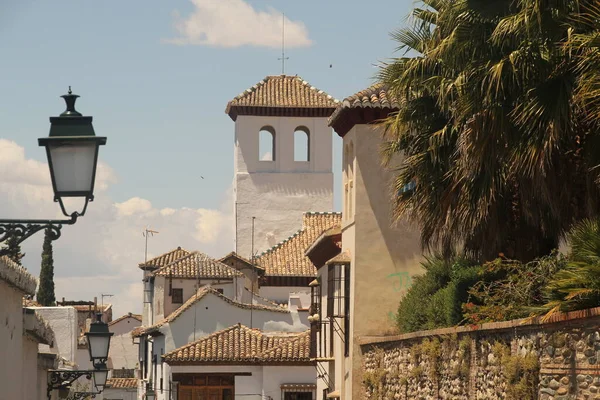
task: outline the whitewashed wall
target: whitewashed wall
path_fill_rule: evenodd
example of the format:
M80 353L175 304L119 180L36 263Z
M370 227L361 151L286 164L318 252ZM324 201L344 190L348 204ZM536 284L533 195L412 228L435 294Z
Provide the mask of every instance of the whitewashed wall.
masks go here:
M281 385L286 384L315 384L317 374L314 366L263 366L263 394L270 397L274 400L283 400L281 394ZM316 398L320 400L319 396Z
M77 358L77 340L78 336L77 315L77 311L72 307L67 306L65 307L36 307L35 310L39 314L46 320L54 332L55 336L54 348L50 351L46 345L39 345L43 351L56 353L70 362L76 363Z
M235 278L233 281L204 280L186 279L172 279L172 288L179 288L183 289L183 303L191 297L196 293L198 287L209 285L216 289L223 289L223 294L231 299L240 298L244 283L242 279ZM155 296L154 319L153 323L156 323L179 308L184 303L172 304L172 298L169 294L169 279L165 277L159 276L155 278L154 291Z
M0 354L0 394L5 397L2 399L23 399L23 382L24 374L22 353L23 349L23 325L22 302L23 293L8 285L5 281L0 279L0 298L2 302L0 309Z
M280 331L301 332L310 328L301 323L297 313L286 313L256 309L252 311L232 305L216 295L209 293L184 312L174 321L160 328L160 332L166 336L165 353L175 349L207 335L240 323L246 326L268 331Z
M112 336L109 352L109 358L110 368L115 369L134 369L138 362L138 345L133 343L133 339L130 332L135 328L141 325L141 322L134 318L129 317L109 326L110 331L114 333L113 338Z
M238 116L235 125L235 151L234 160L235 178L234 187L237 206L237 243L236 247L238 254L250 258L252 246L252 217L255 217L254 236L254 251L260 253L291 235L301 227L303 213L307 211L333 211L332 136L331 129L327 125L327 118L248 116ZM294 161L294 132L298 126L306 126L310 132L310 161ZM259 132L263 126L271 126L276 132L274 161L263 161L259 159Z

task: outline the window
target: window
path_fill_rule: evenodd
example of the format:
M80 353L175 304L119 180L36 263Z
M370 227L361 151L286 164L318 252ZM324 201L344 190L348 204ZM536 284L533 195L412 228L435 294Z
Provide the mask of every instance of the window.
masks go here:
M172 303L175 304L182 304L183 302L183 289L181 288L173 288L172 291Z
M330 343L329 347L331 357L334 353L334 347L333 338L336 330L333 325L338 326L338 330L344 330L338 334L343 334L344 350L345 356L349 356L350 329L349 328L350 322L349 318L350 308L350 263L336 263L328 265L327 300L327 316L330 321L329 337ZM343 318L343 327L339 327L339 322L334 318Z
M274 161L276 153L276 139L274 127L266 126L260 129L259 136L259 161Z
M312 392L284 392L284 400L312 400Z
M300 126L295 129L294 134L294 161L310 161L310 134L308 128Z
M349 287L349 264L344 263L342 264L332 264L328 265L327 305L327 317L343 317L348 313L349 301L348 295Z

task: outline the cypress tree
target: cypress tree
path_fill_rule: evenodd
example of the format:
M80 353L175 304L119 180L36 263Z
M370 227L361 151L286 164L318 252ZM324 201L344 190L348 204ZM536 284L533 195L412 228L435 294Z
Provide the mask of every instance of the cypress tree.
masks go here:
M17 264L21 265L21 259L25 256L21 251L20 244L19 244L17 236L11 234L6 241L6 245L5 245L4 249L8 251L7 257Z
M55 287L53 279L54 275L53 254L52 241L50 237L50 231L46 229L43 246L40 275L39 284L39 288L37 294L37 302L44 306L53 306L55 303Z

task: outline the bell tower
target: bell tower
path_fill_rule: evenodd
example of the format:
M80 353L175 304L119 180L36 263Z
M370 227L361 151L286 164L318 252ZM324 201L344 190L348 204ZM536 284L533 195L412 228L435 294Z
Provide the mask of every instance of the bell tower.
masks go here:
M332 133L328 124L328 118L336 108L338 101L297 76L269 76L231 100L227 105L226 112L235 123L234 184L234 219L236 239L235 250L239 255L249 258L269 248L288 237L301 228L303 213L309 211L326 212L333 211Z

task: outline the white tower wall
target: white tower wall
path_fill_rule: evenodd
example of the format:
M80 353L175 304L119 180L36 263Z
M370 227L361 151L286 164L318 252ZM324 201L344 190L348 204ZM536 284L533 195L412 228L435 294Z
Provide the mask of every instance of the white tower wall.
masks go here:
M302 225L302 213L309 211L329 212L333 210L332 137L331 128L327 126L327 117L239 116L235 123L234 189L235 197L236 251L242 256L250 258L252 250L252 217L254 217L254 254L260 253L296 232ZM273 161L264 161L259 159L259 133L263 127L270 127L275 133L275 152ZM294 133L298 127L306 127L309 133L309 161L294 161Z

